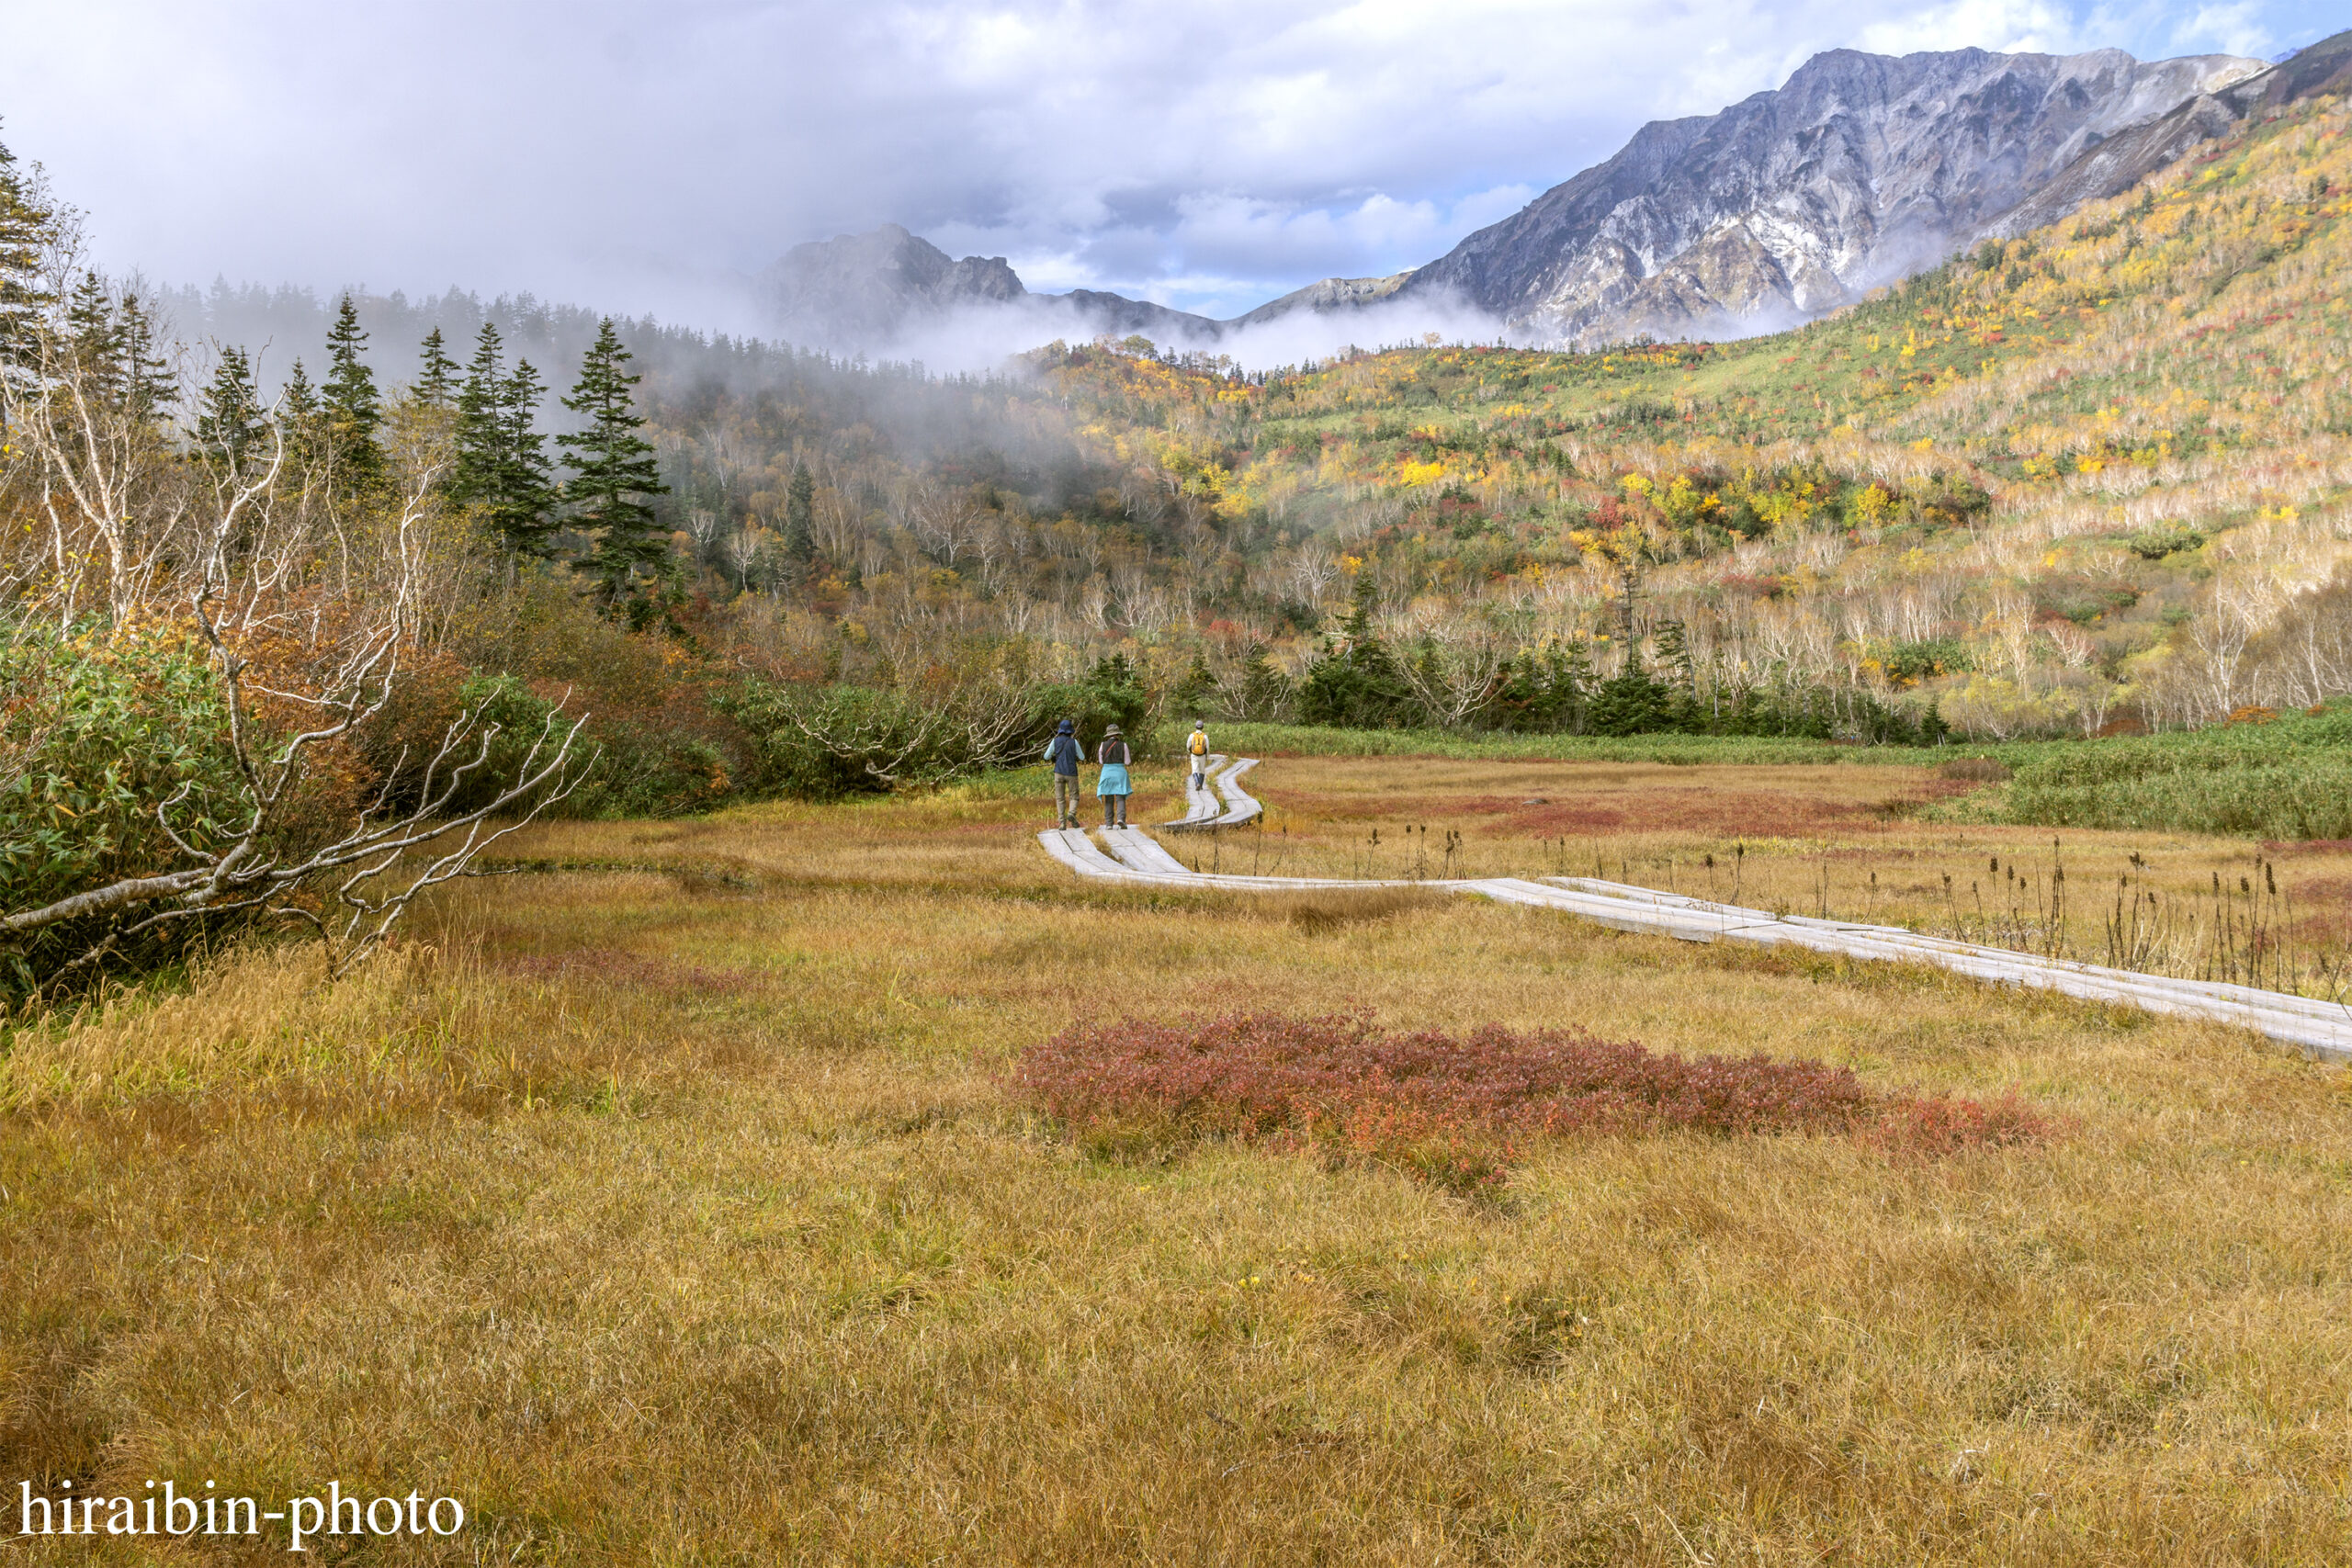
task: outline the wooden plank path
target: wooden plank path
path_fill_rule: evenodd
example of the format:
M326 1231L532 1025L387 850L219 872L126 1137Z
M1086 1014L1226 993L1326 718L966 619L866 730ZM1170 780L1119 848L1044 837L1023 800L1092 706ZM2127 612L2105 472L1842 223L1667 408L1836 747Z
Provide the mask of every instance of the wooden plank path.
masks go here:
M1228 759L1223 754L1211 754L1207 760L1206 775L1213 781L1216 793L1187 791L1188 804L1186 817L1162 825L1165 831L1188 831L1243 825L1258 818L1263 808L1238 785L1239 776L1257 765L1257 759L1244 759L1226 769Z
M1204 873L1190 870L1140 829L1102 829L1102 848L1083 829L1048 830L1039 840L1050 854L1081 876L1123 883L1264 892L1415 886L1567 913L1623 931L1702 942L1726 940L1894 962L1924 963L1986 982L2047 988L2077 998L2243 1027L2332 1061L2352 1061L2352 1010L2342 1004L2237 985L2165 977L1935 937L1895 927L1784 915L1591 878L1569 877L1430 880L1317 878ZM1196 795L1185 818L1164 826L1168 831L1196 830L1249 822L1261 808L1233 782L1257 761L1244 758L1216 779L1225 805ZM1227 759L1212 758L1212 775Z

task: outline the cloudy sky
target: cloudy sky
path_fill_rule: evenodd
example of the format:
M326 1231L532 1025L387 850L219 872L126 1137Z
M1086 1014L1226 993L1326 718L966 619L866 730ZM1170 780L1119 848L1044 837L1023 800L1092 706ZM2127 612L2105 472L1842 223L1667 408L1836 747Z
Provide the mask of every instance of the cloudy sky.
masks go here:
M59 193L85 210L104 259L158 279L521 292L742 331L730 285L799 242L899 220L956 254L1006 254L1033 289L1098 287L1223 316L1321 276L1382 275L1422 262L1612 151L1645 119L1707 111L1770 85L1821 49L2126 49L2145 58L2214 51L2268 57L2352 24L2352 0L1092 0L793 1L413 0L0 0L0 141L45 164Z

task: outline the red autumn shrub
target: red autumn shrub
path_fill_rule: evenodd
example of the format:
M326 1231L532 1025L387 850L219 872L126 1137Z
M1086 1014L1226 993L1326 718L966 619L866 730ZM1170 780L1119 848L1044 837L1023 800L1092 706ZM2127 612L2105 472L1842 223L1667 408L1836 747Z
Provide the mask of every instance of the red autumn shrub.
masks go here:
M2007 1145L2041 1141L2052 1134L2052 1121L2010 1094L1990 1103L1944 1097L1924 1098L1897 1097L1889 1100L1869 1135L1883 1145L1936 1155L1956 1153L1968 1148Z
M1937 1152L2041 1136L2044 1122L2022 1105L1881 1096L1846 1069L1803 1060L1679 1056L1574 1030L1515 1031L1489 1024L1458 1036L1434 1031L1394 1034L1358 1013L1300 1019L1253 1013L1161 1024L1135 1019L1076 1027L1023 1053L1014 1077L1049 1111L1084 1131L1117 1127L1164 1136L1218 1136L1316 1142L1394 1158L1457 1187L1494 1180L1521 1140L1583 1132L1640 1133L1683 1129L1713 1134L1849 1131Z

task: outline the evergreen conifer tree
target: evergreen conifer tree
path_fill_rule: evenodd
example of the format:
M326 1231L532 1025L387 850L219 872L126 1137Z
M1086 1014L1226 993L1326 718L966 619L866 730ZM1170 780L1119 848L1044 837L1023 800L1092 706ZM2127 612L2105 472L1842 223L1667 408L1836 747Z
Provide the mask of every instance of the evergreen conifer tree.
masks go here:
M665 547L647 498L668 492L660 479L652 446L637 434L646 422L633 411L630 389L640 378L624 371L631 356L622 346L611 319L606 317L584 358L580 380L563 406L588 420L586 430L557 436L575 472L565 487L566 499L577 508L572 522L596 538L592 562L609 603L616 604L638 595L641 577L657 574Z
M40 193L34 180L22 171L5 144L0 144L0 366L21 360L28 351L28 337L42 310L54 301L42 282L42 254L51 232L53 215L40 204Z
M1376 588L1368 564L1357 572L1351 612L1337 646L1328 641L1322 654L1310 663L1296 691L1300 721L1309 724L1362 728L1397 728L1427 719L1388 649L1371 624Z
M1263 646L1254 650L1243 671L1240 705L1242 717L1255 722L1281 722L1288 716L1295 694L1292 683L1274 664Z
M198 446L233 470L242 469L262 437L265 427L259 398L247 355L242 347L223 347L214 377L201 397L196 431Z
M814 557L813 508L814 486L813 477L804 462L796 457L787 485L784 538L785 554L796 564L805 564Z
M1621 670L1597 688L1589 709L1591 732L1606 736L1624 736L1657 731L1669 727L1671 689L1653 679L1644 663L1638 643L1626 647Z
M451 499L460 504L478 502L487 504L497 488L503 441L502 403L507 393L500 335L494 322L485 322L481 330L476 351L456 399L456 460L447 490Z
M1351 646L1373 642L1375 638L1371 618L1376 597L1376 582L1368 564L1358 570L1352 585L1351 613L1343 626L1343 635Z
M321 402L339 479L352 489L363 489L382 481L386 461L375 436L382 420L380 400L372 373L362 357L368 335L358 326L355 303L349 292L345 292L328 338L330 373L321 389Z
M546 390L535 368L522 360L512 376L503 373L501 339L494 323L485 322L468 374L455 399L457 459L447 490L452 501L481 505L504 546L521 555L545 556L556 526L557 491L543 434L536 429L537 412ZM428 373L438 344L428 338Z
M457 363L445 353L443 334L435 325L423 341L422 373L412 389L415 400L424 406L437 410L453 408L458 388Z
M69 295L65 315L65 331L74 356L103 397L111 403L118 390L118 348L113 303L96 272L85 270Z
M490 506L492 519L508 547L522 555L546 558L551 551L559 494L543 434L536 428L537 412L547 389L529 361L519 360L515 373L502 383L497 399L497 429L499 450L495 489Z
M298 357L293 363L282 395L284 413L290 419L300 421L314 418L320 412L320 397L308 378L302 361Z
M135 412L149 418L158 417L177 400L177 391L168 364L156 348L154 323L136 293L125 292L119 308L117 324L117 349L125 402Z
M1171 691L1170 698L1172 708L1186 718L1198 717L1217 694L1217 683L1202 652L1196 650L1188 671Z
M1555 714L1552 728L1577 734L1585 734L1589 723L1589 709L1595 673L1588 645L1580 639L1568 645L1564 655L1555 649L1549 660Z
M313 464L328 455L329 436L319 393L310 380L301 360L298 357L293 363L280 398L281 420L288 434L292 449L306 462Z
M167 367L155 351L153 327L136 294L126 292L118 298L98 274L85 271L68 298L64 324L66 344L85 378L85 386L105 405L152 418L173 401L175 394Z

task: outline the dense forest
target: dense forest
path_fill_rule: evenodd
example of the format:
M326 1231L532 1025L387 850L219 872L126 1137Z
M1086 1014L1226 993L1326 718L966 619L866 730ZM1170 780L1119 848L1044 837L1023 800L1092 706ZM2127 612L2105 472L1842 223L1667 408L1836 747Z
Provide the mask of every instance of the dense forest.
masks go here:
M1058 716L1136 728L1192 713L1361 728L1801 735L1859 741L2108 735L2255 719L2352 691L2352 395L2346 391L2352 153L2340 100L2301 103L2051 229L1977 248L1800 331L1728 344L1630 344L1591 354L1435 342L1262 373L1133 339L1046 345L992 376L945 378L522 299L143 289L90 268L77 220L29 166L0 155L0 903L17 985L122 942L172 939L243 908L328 922L361 949L400 912L390 894L320 895L322 874L374 865L385 825L493 824L518 808L667 814L763 791L832 794L944 779L1026 756Z

